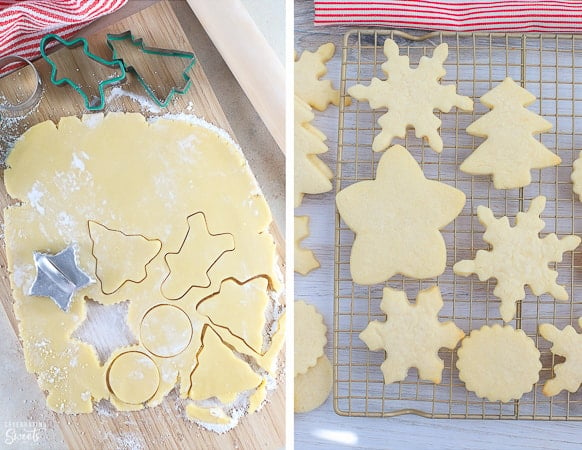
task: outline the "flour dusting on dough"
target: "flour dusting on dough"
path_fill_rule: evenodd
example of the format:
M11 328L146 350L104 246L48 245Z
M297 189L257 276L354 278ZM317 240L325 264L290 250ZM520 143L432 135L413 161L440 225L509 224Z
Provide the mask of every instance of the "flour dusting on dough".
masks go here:
M45 194L45 193L40 182L37 181L33 184L31 192L30 190L27 196L32 207L34 207L41 215L45 215L45 209L40 203Z

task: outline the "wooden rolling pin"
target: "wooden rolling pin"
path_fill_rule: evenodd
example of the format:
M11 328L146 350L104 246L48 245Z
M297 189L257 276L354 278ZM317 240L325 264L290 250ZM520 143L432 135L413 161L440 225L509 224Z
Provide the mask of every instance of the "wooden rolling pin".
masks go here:
M282 63L257 26L240 0L186 0L215 45L281 150L285 153L285 71Z

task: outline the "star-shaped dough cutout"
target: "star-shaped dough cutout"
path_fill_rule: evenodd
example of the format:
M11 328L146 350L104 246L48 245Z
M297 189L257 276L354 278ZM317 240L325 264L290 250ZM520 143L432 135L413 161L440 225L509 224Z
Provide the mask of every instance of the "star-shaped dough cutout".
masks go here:
M296 56L294 75L294 80L295 94L314 108L320 111L324 111L330 103L338 107L340 98L339 91L333 88L331 80L320 80L321 77L327 73L327 68L325 63L331 59L335 52L335 47L333 43L326 43L319 47L316 52L304 51L298 59Z
M442 323L438 319L438 313L443 306L443 302L438 286L420 291L415 304L411 304L408 300L405 292L389 288L384 288L382 301L380 307L387 314L386 322L372 321L358 336L364 341L371 351L386 351L386 359L381 366L384 377L385 384L404 380L407 376L409 368L414 367L418 368L419 378L438 384L441 380L444 363L438 356L439 349L444 347L452 350L464 336L464 332L451 321Z
M356 235L351 252L350 267L353 280L360 284L375 284L389 279L396 274L419 279L434 277L444 273L446 262L446 246L440 230L457 217L465 204L465 195L460 190L440 182L426 179L421 168L412 156L404 147L397 145L388 149L378 163L376 180L358 182L337 193L336 202L340 216Z
M515 227L511 227L507 216L496 219L490 209L482 205L478 207L477 213L479 220L486 228L482 239L493 246L491 250L479 250L474 260L461 260L454 265L453 270L457 275L466 276L476 273L481 281L496 277L497 283L493 293L501 300L500 311L502 319L507 323L515 316L516 302L525 298L524 286L529 285L534 295L538 296L544 293L548 293L558 300L568 300L568 294L564 287L556 283L558 272L550 269L547 265L552 262L561 262L564 252L573 250L579 245L581 240L578 236L570 235L559 239L554 232L540 239L539 234L545 226L545 222L539 218L545 207L546 199L543 195L532 199L528 212L518 212Z
M60 309L67 312L75 292L91 284L93 280L78 267L75 257L75 252L73 246L69 246L60 252L54 255L40 252L34 252L34 262L37 270L37 274L29 291L29 295L33 296L50 297Z
M162 294L169 299L178 299L182 297L193 287L208 287L211 283L208 273L212 267L226 252L234 250L235 246L233 235L229 233L212 234L208 228L205 217L203 213L197 213L188 217L189 228L184 241L178 252L165 254L166 262L170 270L169 274L162 284Z
M565 389L570 392L576 392L582 383L582 334L577 333L575 329L569 325L562 330L560 330L551 324L540 324L539 331L542 336L553 344L551 348L552 353L562 356L566 358L565 362L554 366L555 377L549 380L544 384L542 392L547 396L553 396ZM578 324L582 329L582 317L578 319Z
M414 127L417 137L425 137L433 150L439 153L443 150L443 142L438 132L441 122L432 112L436 109L446 113L454 106L466 111L473 111L473 101L468 97L456 94L456 85L441 85L439 82L446 73L443 64L448 55L448 47L445 42L436 47L431 58L423 56L416 68L410 68L408 56L400 55L398 46L392 39L386 39L383 51L388 60L380 67L387 76L386 81L373 77L369 86L356 85L349 88L347 93L359 100L368 100L372 109L388 108L388 112L379 117L378 123L382 128L381 133L375 137L372 147L374 151L381 151L389 147L394 137L404 138L408 127Z

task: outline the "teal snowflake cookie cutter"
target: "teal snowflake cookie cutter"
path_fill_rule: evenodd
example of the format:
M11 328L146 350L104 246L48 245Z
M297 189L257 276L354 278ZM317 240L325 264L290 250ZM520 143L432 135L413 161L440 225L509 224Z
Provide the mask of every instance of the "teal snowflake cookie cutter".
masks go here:
M74 88L83 98L86 108L91 111L98 111L103 109L105 105L105 99L104 90L106 86L118 83L122 81L126 78L126 71L124 66L119 60L108 61L90 52L86 38L76 38L69 41L55 34L47 34L42 39L40 43L40 52L42 57L51 67L50 81L57 86L63 86L67 84ZM58 78L57 73L58 69L56 63L46 54L46 44L54 39L68 48L74 48L82 45L84 54L89 58L101 64L106 66L119 68L121 75L104 80L98 83L99 97L99 104L92 104L91 100L83 90L81 86L67 77Z
M107 43L113 54L112 59L122 63L126 71L134 73L140 83L155 103L160 107L166 108L176 94L186 94L192 83L191 77L187 74L196 63L196 58L194 54L190 52L168 49L158 48L145 46L142 38L135 39L130 30L119 34L107 34ZM191 60L187 66L182 72L182 76L185 81L185 85L183 88L173 87L165 99L161 100L157 97L152 87L140 74L131 63L126 63L119 55L113 43L116 41L129 40L131 44L138 48L142 53L164 56L185 58Z

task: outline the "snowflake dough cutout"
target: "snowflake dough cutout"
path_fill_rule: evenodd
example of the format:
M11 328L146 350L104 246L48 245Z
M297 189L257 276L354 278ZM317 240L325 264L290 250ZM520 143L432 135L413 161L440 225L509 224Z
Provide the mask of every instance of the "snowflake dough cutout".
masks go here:
M578 196L582 202L582 151L573 164L573 170L571 176L571 180L573 183L573 190Z
M533 112L524 108L536 100L535 96L517 84L510 77L481 97L480 102L492 110L467 127L467 134L488 138L460 165L460 170L472 175L492 175L495 189L510 189L523 187L531 183L531 170L555 166L561 164L561 158L549 150L540 142L534 138L533 134L548 131L552 128L552 124Z
M311 271L320 267L320 263L315 256L312 250L300 246L301 241L309 236L309 216L295 216L294 221L294 232L295 236L294 243L294 271L306 276Z
M466 199L464 193L455 188L440 182L426 179L421 168L412 156L404 147L397 145L385 151L378 164L376 179L357 182L340 191L335 198L338 212L347 225L356 235L350 255L350 269L353 280L357 283L368 285L382 282L397 274L419 279L435 277L443 273L446 265L446 245L440 230L455 219L463 208Z
M384 377L385 384L402 381L407 377L408 370L412 367L418 368L419 378L439 384L441 380L444 363L438 356L439 349L444 347L452 350L464 336L464 332L451 321L441 323L438 319L438 312L443 308L443 302L438 285L419 292L415 305L409 302L405 292L389 288L384 288L382 301L380 307L386 314L388 319L384 322L372 321L358 336L364 341L371 351L386 351L386 359L381 367Z
M375 137L372 147L375 152L384 150L389 147L394 137L404 138L408 128L413 127L417 137L425 137L430 147L439 154L443 149L443 142L438 132L442 121L434 115L435 108L445 113L449 112L453 106L465 111L473 111L473 102L469 97L456 94L456 85L443 85L438 83L446 73L443 64L448 55L448 45L443 43L436 47L431 58L425 56L421 57L417 68L411 68L408 56L400 55L398 46L393 40L387 39L384 44L384 51L387 61L380 67L387 76L386 81L373 77L369 86L355 85L347 90L350 95L359 100L368 100L372 109L388 108L388 112L381 116L378 122L382 129L381 133Z
M490 401L496 401L507 402L513 399L519 399L524 394L531 391L534 384L538 381L541 368L540 353L536 347L534 341L530 338L520 329L516 330L509 326L501 326L497 324L492 326L484 326L478 330L474 330L462 342L461 346L457 352L458 358L456 365L459 372L459 379L465 383L467 390L474 392L479 398L486 398Z
M477 213L479 220L486 228L482 239L493 246L492 250L479 250L474 260L465 260L457 262L453 268L454 273L465 277L474 273L478 275L480 282L495 277L498 281L493 294L501 299L500 311L502 319L506 322L512 321L516 311L516 302L525 298L524 286L529 285L534 295L539 296L548 293L558 300L568 300L568 294L564 287L556 283L558 272L550 269L547 265L551 262L561 262L564 252L573 250L579 245L581 240L578 236L570 235L559 239L554 232L540 239L539 234L545 226L545 222L539 218L545 207L546 199L543 195L532 199L528 212L518 212L515 227L511 227L507 216L496 219L490 209L482 205L478 207Z
M551 324L540 324L539 331L542 336L553 344L551 349L552 353L562 356L566 358L565 362L554 366L555 377L549 380L544 384L542 392L547 396L553 396L558 394L564 389L573 393L577 391L582 383L582 334L578 334L572 326L568 325L562 331ZM582 329L582 317L578 319L578 324Z
M340 96L339 91L333 88L331 80L320 80L321 77L327 73L326 63L332 58L335 52L335 47L333 43L327 43L320 46L316 52L304 51L299 58L295 57L294 72L294 82L295 94L314 108L320 111L324 111L330 103L338 107Z

